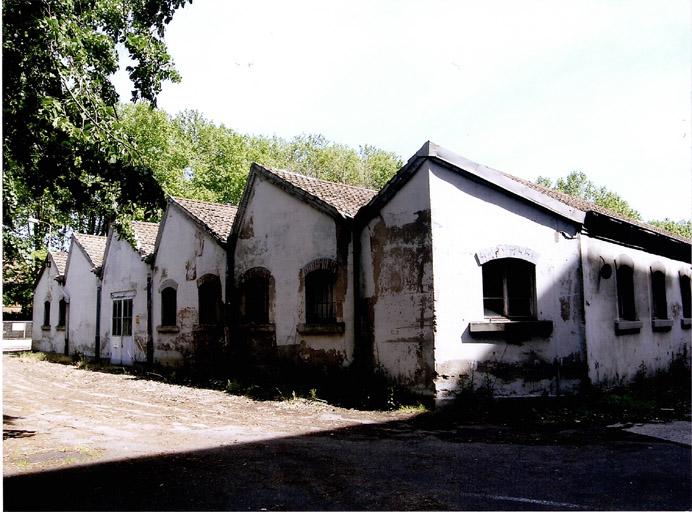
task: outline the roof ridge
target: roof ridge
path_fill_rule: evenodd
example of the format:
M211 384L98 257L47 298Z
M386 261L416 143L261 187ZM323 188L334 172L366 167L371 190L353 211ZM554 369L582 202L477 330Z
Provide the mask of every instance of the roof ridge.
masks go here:
M278 171L283 172L304 178L315 180L324 183L333 184L350 188L372 192L377 192L377 190L362 186L352 185L338 181L331 181L320 178L299 173L285 169L281 169L262 166L266 170L275 174L277 170Z
M234 207L237 208L237 206L232 204L233 203L216 202L204 200L187 198L175 196L170 196L170 198L176 202L183 201L188 201L206 204L220 206Z

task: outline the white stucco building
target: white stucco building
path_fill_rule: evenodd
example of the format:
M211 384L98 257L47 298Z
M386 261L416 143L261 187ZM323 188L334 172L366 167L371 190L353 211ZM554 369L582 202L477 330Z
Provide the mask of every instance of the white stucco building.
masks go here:
M178 198L170 198L159 229L155 245L152 290L152 321L154 339L153 362L166 365L195 364L208 364L214 357L224 337L223 322L226 281L226 242L237 210L235 206Z
M365 322L360 336L372 346L374 360L395 382L443 401L467 386L487 386L498 395L555 394L576 389L583 381L607 385L630 381L638 371L653 372L668 368L675 358L690 358L690 242L641 223L632 222L596 206L477 164L431 143L426 143L355 218L360 235L360 294Z
M65 353L65 337L67 318L66 303L64 289L64 279L65 269L68 253L64 251L53 251L49 250L36 282L33 300L32 350L47 352Z
M321 180L281 170L271 170L253 163L229 242L229 266L232 270L234 296L230 309L235 318L232 342L241 345L242 351L257 363L286 362L328 368L349 366L354 360L355 344L354 290L353 283L353 215L375 195L375 191Z
M155 223L132 221L132 241L122 236L118 230L110 228L101 270L100 308L101 346L101 357L109 359L112 364L131 365L136 362L147 362L147 354L152 354L153 340L149 321L151 305L151 285L152 269L150 261L153 252L159 225Z
M69 353L73 354L78 353L90 357L97 357L98 325L97 313L98 309L98 292L100 285L99 273L101 268L107 237L101 236L75 233L72 237L65 273L65 292L68 299L68 315Z

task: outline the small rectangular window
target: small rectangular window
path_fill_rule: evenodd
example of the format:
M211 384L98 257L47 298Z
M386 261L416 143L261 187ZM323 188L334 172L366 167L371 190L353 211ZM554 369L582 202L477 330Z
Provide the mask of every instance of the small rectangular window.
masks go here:
M176 326L177 302L177 292L175 288L171 287L167 287L161 291L161 325L166 326Z
M652 292L652 315L654 319L668 319L666 291L666 283L665 274L660 271L656 271L651 274Z
M306 276L305 281L306 315L306 323L311 324L334 323L336 322L334 295L334 285L335 277L332 271L322 270L314 270Z
M484 317L489 318L498 317L512 319L526 319L535 317L535 267L532 263L523 260L512 258L503 258L486 262L482 268Z
M634 291L633 274L633 268L627 265L621 265L617 267L616 276L617 284L618 306L619 318L623 320L637 320Z
M692 317L692 298L691 281L689 276L685 275L680 275L680 284L682 304L683 317L688 319Z
M66 302L63 298L59 302L59 313L58 324L56 324L60 327L64 327L66 323Z
M47 327L50 326L50 301L45 301L44 304L44 309L43 326Z

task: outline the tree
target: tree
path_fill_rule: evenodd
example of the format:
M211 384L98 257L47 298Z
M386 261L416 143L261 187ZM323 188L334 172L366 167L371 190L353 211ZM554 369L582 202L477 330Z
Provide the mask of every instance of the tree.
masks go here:
M588 179L587 175L583 172L573 171L564 178L558 178L554 184L548 177L538 177L535 183L580 198L606 208L614 212L634 220L641 220L641 215L629 205L627 201L605 187L596 185ZM649 224L688 239L692 239L692 220L686 220L674 221L666 217L662 220L650 220Z
M118 97L110 78L118 68L118 47L124 48L136 64L126 68L134 85L132 99L148 99L153 105L164 81L179 79L163 40L164 32L176 9L184 5L187 0L7 0L2 4L3 22L3 170L3 234L4 262L25 262L23 273L31 272L33 264L26 255L43 246L50 225L53 234L73 228L93 233L104 233L109 222L118 215L131 214L138 208L153 211L163 203L163 194L151 171L135 157L136 149L116 126L116 106ZM4 303L11 302L27 294L13 286L5 286ZM31 275L24 275L19 287L31 286ZM29 217L39 221L28 225Z

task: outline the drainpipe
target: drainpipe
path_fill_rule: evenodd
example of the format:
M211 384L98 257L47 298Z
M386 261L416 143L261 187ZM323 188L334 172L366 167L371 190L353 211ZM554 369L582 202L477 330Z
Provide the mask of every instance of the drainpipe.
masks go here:
M152 281L151 274L148 274L147 277L147 363L149 366L153 365L154 353L153 337L152 320Z
M95 358L97 362L100 360L100 322L101 306L101 302L102 288L100 284L97 287L96 310L96 318L95 341Z
M69 355L69 320L70 302L66 300L65 305L65 329L64 333L65 339L65 345L64 349L65 355ZM66 298L63 296L63 300Z

